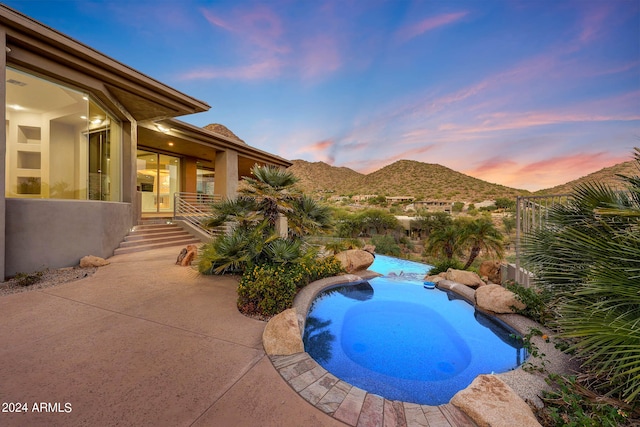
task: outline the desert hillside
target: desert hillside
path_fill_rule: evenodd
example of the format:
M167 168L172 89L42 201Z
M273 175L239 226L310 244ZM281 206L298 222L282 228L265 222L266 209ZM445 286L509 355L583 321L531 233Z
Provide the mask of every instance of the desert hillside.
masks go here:
M594 182L594 181L607 184L615 188L619 188L621 183L618 175L633 176L640 174L635 161L629 161L614 165L614 166L604 168L600 170L564 184L547 189L537 191L536 194L563 194L570 193L575 186L588 182Z
M431 164L408 160L401 160L372 173L365 175L344 167L334 167L322 162L309 162L302 160L293 160L293 164L289 169L300 179L299 186L307 193L329 193L333 195L375 194L390 196L412 196L419 200L438 200L479 202L485 200L494 200L500 197L514 197L531 193L527 191L490 183L461 173L437 164Z
M501 198L514 198L519 195L565 194L570 192L574 186L584 182L596 181L614 185L619 184L620 180L617 175L639 175L634 161L629 161L605 168L568 183L532 193L528 191L491 183L469 176L438 164L431 164L408 160L401 160L366 175L345 167L335 167L322 162L309 162L302 160L293 160L293 165L289 168L300 180L298 186L307 193L328 196L371 194L390 196L410 196L420 200L462 201L474 203Z

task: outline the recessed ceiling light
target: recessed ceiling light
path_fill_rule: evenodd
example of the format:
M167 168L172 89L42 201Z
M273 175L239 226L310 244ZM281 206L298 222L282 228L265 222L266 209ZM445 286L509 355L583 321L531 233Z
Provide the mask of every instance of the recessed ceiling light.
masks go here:
M173 146L175 144L172 142L168 142L169 147L170 146Z
M16 85L22 87L27 85L27 83L13 79L8 79L7 82L8 83Z

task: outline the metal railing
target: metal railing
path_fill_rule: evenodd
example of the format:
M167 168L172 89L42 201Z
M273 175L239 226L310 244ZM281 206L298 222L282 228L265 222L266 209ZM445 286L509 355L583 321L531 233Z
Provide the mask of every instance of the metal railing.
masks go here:
M548 219L549 209L558 204L565 204L572 196L569 194L561 194L557 195L531 196L518 196L516 203L516 264L515 281L525 286L529 285L531 278L531 273L522 267L521 260L522 246L527 235L531 232L541 228L545 225Z
M174 195L174 211L173 215L174 219L182 220L189 223L200 230L210 235L217 235L220 231L216 229L209 229L202 226L202 221L211 215L211 204L222 200L222 195L211 195L196 193L176 192Z

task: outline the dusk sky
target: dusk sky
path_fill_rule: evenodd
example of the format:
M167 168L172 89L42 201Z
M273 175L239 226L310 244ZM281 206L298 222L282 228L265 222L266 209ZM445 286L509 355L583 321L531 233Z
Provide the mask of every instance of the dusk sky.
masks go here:
M633 147L640 146L640 0L412 1L344 0L202 1L63 1L4 1L7 5L162 82L213 106L209 112L178 118L198 126L221 122L250 145L292 160L322 161L368 174L401 158L436 163L490 182L528 190L546 189L632 158Z

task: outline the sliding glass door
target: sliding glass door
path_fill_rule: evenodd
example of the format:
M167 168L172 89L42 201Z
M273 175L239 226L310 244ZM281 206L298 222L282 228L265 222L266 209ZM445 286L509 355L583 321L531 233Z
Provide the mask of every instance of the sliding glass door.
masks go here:
M160 213L173 211L173 194L180 191L179 183L180 181L180 158L141 150L137 150L137 186L142 195L142 213Z

